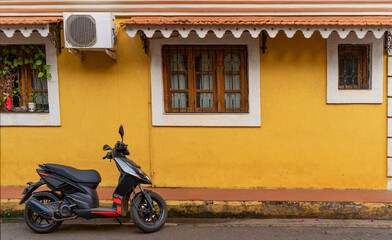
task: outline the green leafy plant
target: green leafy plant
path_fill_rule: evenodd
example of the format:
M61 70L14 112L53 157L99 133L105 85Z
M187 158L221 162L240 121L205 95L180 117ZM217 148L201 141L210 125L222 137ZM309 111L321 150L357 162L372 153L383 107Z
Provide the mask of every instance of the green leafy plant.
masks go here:
M52 77L48 70L50 69L50 65L45 64L46 60L46 56L44 52L37 46L29 45L19 45L21 46L16 46L11 49L4 48L0 55L0 63L2 67L1 75L7 75L11 71L23 65L31 65L32 70L37 70L37 75L39 78L44 77L48 78L48 79Z
M33 92L32 91L29 95L29 102L35 102L36 98L36 94Z
M0 106L2 106L5 102L9 95L10 97L10 94L3 94L3 96L0 100Z
M0 100L0 106L3 106L6 100L11 94L11 79L12 75L8 75L4 77L3 82L5 84L0 84L0 85L2 89Z
M14 95L18 93L19 92L19 88L17 88L13 90L12 93Z

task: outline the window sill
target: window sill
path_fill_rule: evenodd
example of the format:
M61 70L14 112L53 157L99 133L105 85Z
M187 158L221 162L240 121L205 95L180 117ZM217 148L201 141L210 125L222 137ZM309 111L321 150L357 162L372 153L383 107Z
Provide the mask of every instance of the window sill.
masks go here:
M226 114L228 113L213 113L209 114L193 113L182 114L174 113L165 113L153 119L153 126L191 126L224 127L260 127L261 125L260 117L256 114L244 113Z
M0 120L1 126L60 126L60 119L59 112L53 113L14 113L10 112L8 113L0 113Z
M246 115L250 113L248 112L174 112L172 113L162 113L165 115L197 115L201 116L216 115Z

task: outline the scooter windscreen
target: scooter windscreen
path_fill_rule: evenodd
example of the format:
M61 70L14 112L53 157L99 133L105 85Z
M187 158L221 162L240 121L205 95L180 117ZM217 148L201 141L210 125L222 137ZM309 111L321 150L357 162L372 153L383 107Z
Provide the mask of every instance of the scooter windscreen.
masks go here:
M142 182L149 184L151 184L151 180L150 179L142 170L138 168L136 164L133 163L128 159L124 157L115 157L115 160L117 164L121 169L124 172L142 180Z

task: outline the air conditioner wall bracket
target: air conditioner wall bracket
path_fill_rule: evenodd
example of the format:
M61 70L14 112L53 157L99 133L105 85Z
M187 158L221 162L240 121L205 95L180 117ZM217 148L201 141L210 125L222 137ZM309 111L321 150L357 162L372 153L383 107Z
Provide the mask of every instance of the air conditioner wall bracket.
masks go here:
M113 49L103 49L106 54L110 57L116 62L117 62L117 49L115 48ZM83 62L85 59L85 55L84 51L82 51L78 49L68 49L70 53L74 54L76 56L82 60Z
M116 48L114 49L106 49L104 50L106 54L107 54L112 58L113 58L116 63L117 61L117 50Z
M69 52L73 54L79 58L80 58L83 62L85 58L85 54L81 51L77 49L69 49Z

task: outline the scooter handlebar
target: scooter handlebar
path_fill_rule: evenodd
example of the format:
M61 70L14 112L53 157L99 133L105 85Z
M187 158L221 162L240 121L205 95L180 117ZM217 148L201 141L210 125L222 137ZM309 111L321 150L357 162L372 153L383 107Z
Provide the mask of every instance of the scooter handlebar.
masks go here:
M104 159L112 159L113 157L112 156L112 152L109 152L106 154L107 155L102 158Z

